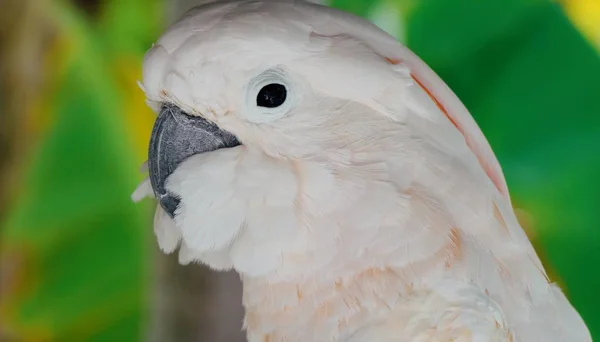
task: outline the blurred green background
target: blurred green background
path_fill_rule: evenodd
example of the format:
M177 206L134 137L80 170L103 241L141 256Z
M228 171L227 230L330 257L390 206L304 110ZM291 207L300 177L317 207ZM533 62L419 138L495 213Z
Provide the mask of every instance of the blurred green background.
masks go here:
M138 85L143 55L167 24L199 1L133 0L6 0L0 7L0 341L241 341L241 335L210 334L209 330L236 330L240 325L240 307L217 300L224 288L199 267L179 268L174 261L157 253L151 226L154 203L131 204L129 195L144 176L137 171L144 159L154 115L146 106ZM370 19L413 49L448 83L474 115L501 162L522 223L554 280L559 282L590 327L593 335L600 339L600 252L600 57L600 0L513 0L491 1L463 0L329 0L329 4ZM207 329L197 329L203 316L217 321ZM213 307L226 308L217 316ZM188 300L208 296L211 300Z

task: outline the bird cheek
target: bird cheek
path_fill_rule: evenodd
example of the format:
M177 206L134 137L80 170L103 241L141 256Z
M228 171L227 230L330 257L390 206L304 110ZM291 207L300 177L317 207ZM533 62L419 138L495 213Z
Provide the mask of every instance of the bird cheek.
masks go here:
M235 180L235 161L240 153L240 149L226 149L211 153L194 155L180 165L176 171L168 178L166 187L168 191L180 197L181 201L175 213L175 223L182 232L182 237L188 248L196 252L201 252L219 249L228 246L241 230L245 218L246 206L244 199L236 195L233 187Z

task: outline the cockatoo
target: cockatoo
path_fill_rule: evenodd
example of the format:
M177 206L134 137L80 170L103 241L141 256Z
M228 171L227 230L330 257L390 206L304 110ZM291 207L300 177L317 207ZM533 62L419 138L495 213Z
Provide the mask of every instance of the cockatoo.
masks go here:
M243 282L244 325L249 341L336 341L355 342L454 341L569 342L592 341L586 325L559 288L551 282L514 213L502 171L486 139L463 104L428 66L391 36L361 18L331 8L302 1L219 1L192 9L166 31L144 58L142 86L150 106L159 113L152 133L147 167L150 175L133 195L135 201L147 196L158 198L154 227L160 248L168 254L179 248L180 263L198 262L216 270L237 270Z

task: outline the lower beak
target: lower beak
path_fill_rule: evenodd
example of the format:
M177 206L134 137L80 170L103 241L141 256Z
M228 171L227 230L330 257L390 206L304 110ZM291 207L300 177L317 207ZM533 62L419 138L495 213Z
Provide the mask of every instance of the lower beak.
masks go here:
M148 163L148 167L151 184L155 195L163 209L173 218L181 199L176 195L168 192L165 187L166 180L177 168L182 162L191 156L224 148L229 148L241 145L233 134L221 129L216 125L201 117L191 116L187 114L177 106L170 104L164 104L154 125L150 141Z

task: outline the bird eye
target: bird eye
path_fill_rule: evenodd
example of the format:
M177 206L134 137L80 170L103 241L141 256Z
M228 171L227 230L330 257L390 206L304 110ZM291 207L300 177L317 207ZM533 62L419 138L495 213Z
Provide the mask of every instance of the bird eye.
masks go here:
M261 88L257 96L256 101L257 106L261 107L270 108L275 108L281 106L285 101L287 97L287 90L285 86L281 84L275 83L271 83Z
M245 105L240 113L247 120L254 123L262 123L271 122L289 115L295 107L299 100L298 95L302 93L298 81L286 70L280 67L275 67L261 72L252 78L246 86L246 94L243 101Z

